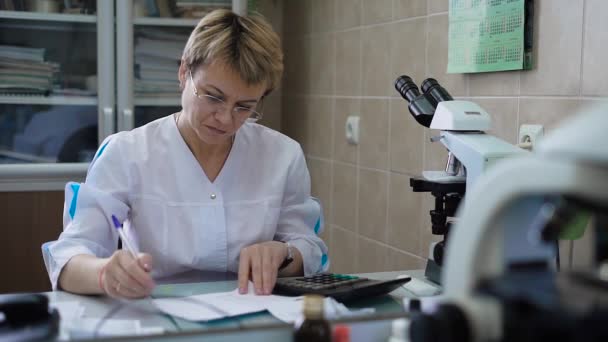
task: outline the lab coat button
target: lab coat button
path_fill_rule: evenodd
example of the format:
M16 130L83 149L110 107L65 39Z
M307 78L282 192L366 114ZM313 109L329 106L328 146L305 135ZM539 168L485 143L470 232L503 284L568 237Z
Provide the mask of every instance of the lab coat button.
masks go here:
M216 194L212 193L210 196L210 197L212 200L216 198Z

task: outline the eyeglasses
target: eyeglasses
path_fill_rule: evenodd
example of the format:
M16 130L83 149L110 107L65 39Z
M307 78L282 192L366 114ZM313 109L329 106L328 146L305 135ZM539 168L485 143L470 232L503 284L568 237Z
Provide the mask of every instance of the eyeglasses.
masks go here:
M189 74L193 87L193 91L195 96L199 99L205 102L205 103L214 113L219 112L224 112L228 104L223 99L213 96L209 94L200 94L197 89L194 83L192 73L190 69ZM262 118L262 113L256 111L251 108L244 107L240 106L235 106L231 111L231 115L234 120L240 122L246 121L255 122Z

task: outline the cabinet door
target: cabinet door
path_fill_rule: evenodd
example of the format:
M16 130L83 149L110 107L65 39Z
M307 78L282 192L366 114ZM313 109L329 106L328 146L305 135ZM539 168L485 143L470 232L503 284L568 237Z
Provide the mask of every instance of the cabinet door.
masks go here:
M118 130L128 130L181 110L181 93L179 87L178 70L182 52L190 33L202 17L211 10L217 8L232 8L232 0L198 1L162 0L149 1L145 0L130 0L117 2L117 76L118 112L117 118Z
M4 1L0 5L0 107L0 164L72 163L89 162L93 156L100 140L112 132L114 100L113 89L114 77L113 68L113 1L101 1L99 9L94 2Z

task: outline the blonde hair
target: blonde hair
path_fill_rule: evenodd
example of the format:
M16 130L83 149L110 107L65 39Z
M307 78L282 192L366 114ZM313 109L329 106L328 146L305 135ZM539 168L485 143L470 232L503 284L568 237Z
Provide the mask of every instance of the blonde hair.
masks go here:
M265 96L278 85L283 71L283 55L278 35L274 32L270 24L260 14L253 14L246 16L240 16L229 10L223 9L218 9L203 17L192 32L186 44L182 57L183 63L192 70L201 65L208 65L216 61L221 61L231 68L249 85L256 85L266 81L267 89Z

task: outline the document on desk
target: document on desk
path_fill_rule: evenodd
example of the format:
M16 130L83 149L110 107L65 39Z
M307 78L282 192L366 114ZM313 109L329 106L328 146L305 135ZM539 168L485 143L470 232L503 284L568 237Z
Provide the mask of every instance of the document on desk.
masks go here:
M170 315L191 321L207 321L246 314L260 312L266 310L271 306L277 305L286 306L301 307L301 297L290 297L271 295L259 296L254 294L252 285L247 294L239 294L238 289L228 292L214 293L182 297L160 298L152 300L158 308L165 313Z

